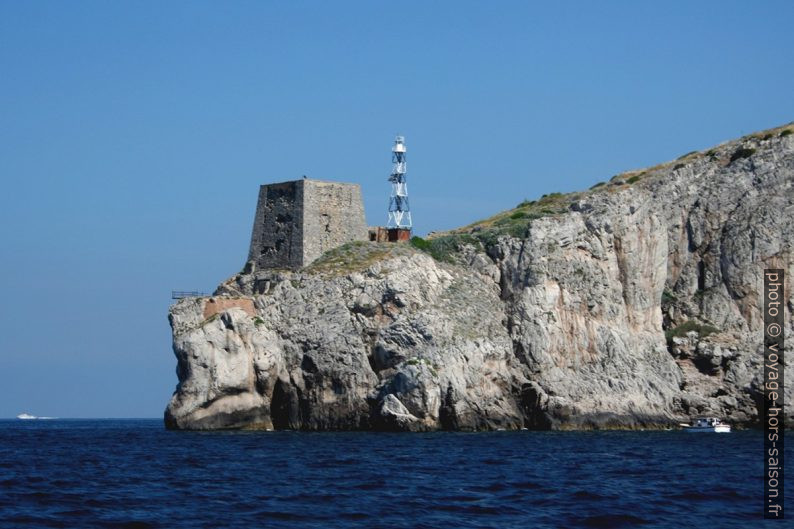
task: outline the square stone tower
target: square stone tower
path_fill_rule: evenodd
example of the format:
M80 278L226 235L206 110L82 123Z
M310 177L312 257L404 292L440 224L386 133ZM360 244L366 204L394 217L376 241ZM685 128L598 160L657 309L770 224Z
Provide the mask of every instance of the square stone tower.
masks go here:
M297 269L307 265L329 250L354 240L367 240L368 234L359 184L329 182L307 179L261 185L254 222L248 260L258 268L282 268Z

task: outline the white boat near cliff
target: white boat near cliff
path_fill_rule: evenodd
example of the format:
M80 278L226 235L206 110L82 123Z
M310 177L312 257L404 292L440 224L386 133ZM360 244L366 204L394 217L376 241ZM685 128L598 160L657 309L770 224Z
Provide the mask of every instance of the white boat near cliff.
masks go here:
M684 430L688 432L699 433L701 432L706 433L729 433L731 429L730 425L721 421L720 419L711 417L705 418L696 418L694 425L684 425Z

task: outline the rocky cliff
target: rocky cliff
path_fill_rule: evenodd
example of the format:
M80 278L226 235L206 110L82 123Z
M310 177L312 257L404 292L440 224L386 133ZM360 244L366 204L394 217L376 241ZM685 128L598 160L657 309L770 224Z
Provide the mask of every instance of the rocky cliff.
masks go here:
M762 268L781 267L794 279L794 125L749 136L651 168L625 173L581 193L549 195L470 226L409 244L352 243L330 252L301 271L255 270L252 264L220 286L212 298L181 299L170 312L179 383L164 416L169 428L381 429L398 430L534 428L544 429L665 427L697 415L718 415L739 426L757 422L762 370ZM787 337L792 344L794 299L787 289ZM787 386L786 401L792 403L791 385Z

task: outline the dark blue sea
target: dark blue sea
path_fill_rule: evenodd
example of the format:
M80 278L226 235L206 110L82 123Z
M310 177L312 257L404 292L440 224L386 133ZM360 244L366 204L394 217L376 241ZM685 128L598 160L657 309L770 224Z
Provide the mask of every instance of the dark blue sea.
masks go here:
M377 433L213 432L166 432L160 420L0 420L0 527L5 528L220 528L224 527L371 528L509 528L732 527L741 528L794 526L786 521L762 521L762 431L741 431L728 434L689 434L681 432L527 432L397 434Z

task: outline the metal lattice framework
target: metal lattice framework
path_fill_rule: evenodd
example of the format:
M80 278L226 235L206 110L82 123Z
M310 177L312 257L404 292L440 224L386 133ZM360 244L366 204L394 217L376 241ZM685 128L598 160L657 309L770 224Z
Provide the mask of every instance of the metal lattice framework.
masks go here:
M407 186L405 178L406 166L406 148L403 136L397 136L392 151L393 170L388 180L392 183L392 190L389 204L388 227L405 228L412 228L412 222L408 198Z

